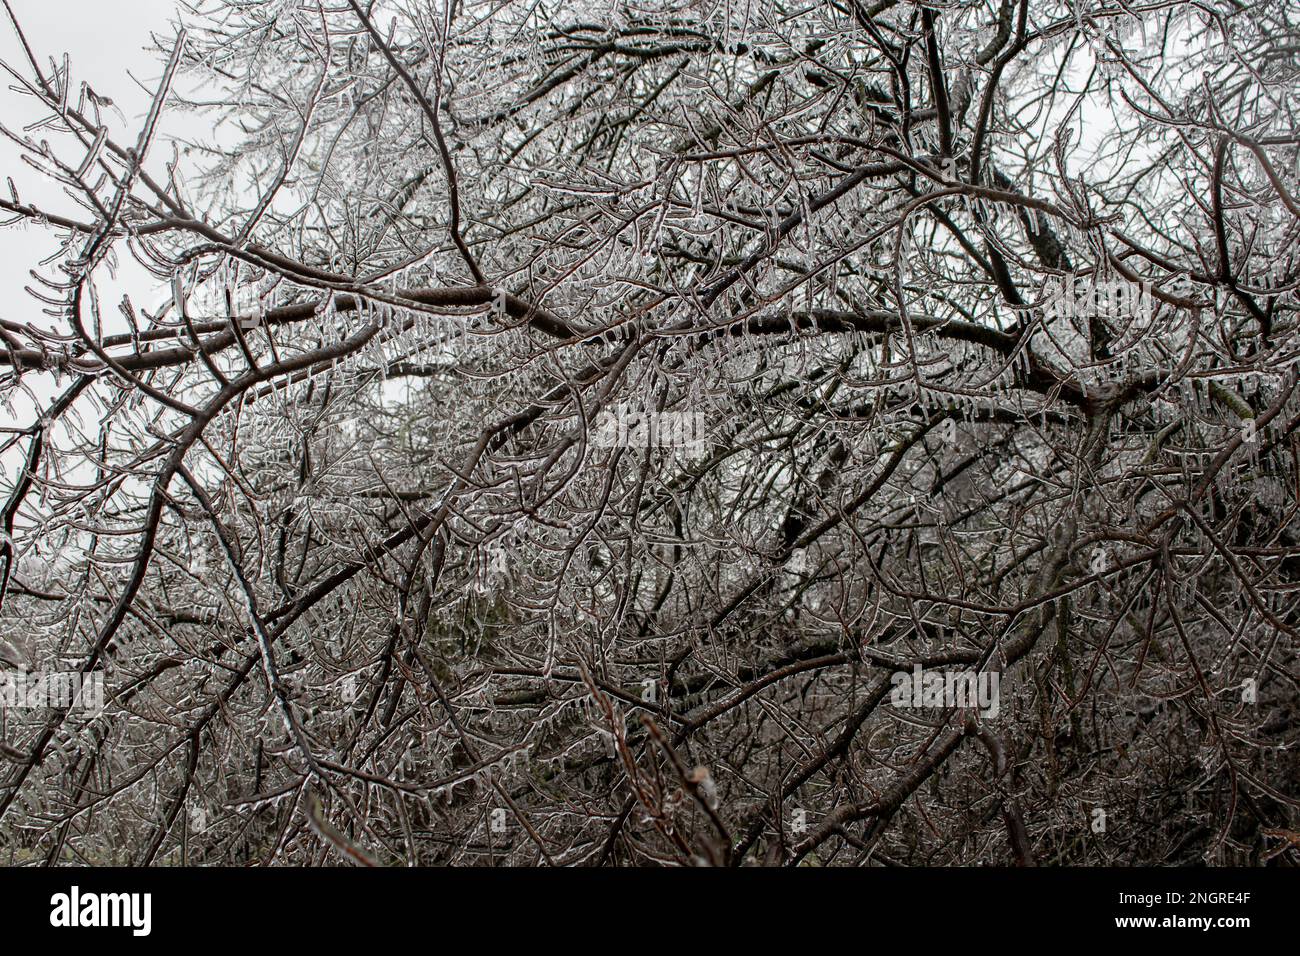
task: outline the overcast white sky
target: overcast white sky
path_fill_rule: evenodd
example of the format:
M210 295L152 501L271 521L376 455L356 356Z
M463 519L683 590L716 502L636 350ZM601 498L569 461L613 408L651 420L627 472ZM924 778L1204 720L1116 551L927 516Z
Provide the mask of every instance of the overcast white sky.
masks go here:
M8 0L43 67L50 56L60 61L65 52L70 58L74 92L86 81L97 93L111 97L133 127L148 109L149 97L137 82L155 81L162 70L154 57L143 49L150 43L150 31L170 35L175 0ZM31 281L27 271L34 263L35 253L48 254L55 246L39 239L39 228L19 226L0 230L0 307L10 320L31 321L40 317L36 304L21 291ZM73 209L72 204L18 158L18 148L6 140L0 143L0 170L15 181L23 200L62 209ZM40 117L32 98L12 91L13 79L7 75L0 97L0 119L13 133L24 135L22 126ZM25 62L7 17L0 18L0 58L20 70ZM108 109L106 117L114 133L125 133L118 115ZM49 138L57 149L59 139L49 131L31 131L34 139Z
M100 95L110 97L125 117L126 123L112 110L103 111L111 131L131 145L151 98L141 83L152 88L161 73L161 63L144 48L151 46L151 32L168 37L174 35L175 0L7 0L43 68L51 57L61 63L65 52L70 60L74 95L84 80ZM0 314L7 320L50 327L50 319L41 313L41 305L23 290L34 282L28 271L58 247L40 227L21 224L0 229ZM23 201L78 216L82 215L70 201L19 158L19 149L6 138L0 141L0 190L9 195L5 177L13 180ZM47 130L24 131L23 126L42 117L32 97L13 91L17 84L7 72L0 88L0 120L13 134L49 139L57 151L62 138ZM7 16L0 10L0 59L27 77L30 72ZM116 303L124 290L147 299L158 293L138 267L122 274L127 288L103 289L105 303ZM30 375L24 379L38 394L47 395L52 384ZM10 425L7 413L0 409L0 421ZM59 151L66 160L72 155Z

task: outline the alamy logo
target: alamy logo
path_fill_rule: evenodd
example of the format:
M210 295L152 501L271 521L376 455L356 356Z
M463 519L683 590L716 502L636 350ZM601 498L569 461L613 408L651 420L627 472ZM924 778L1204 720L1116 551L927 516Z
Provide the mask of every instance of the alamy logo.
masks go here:
M898 708L947 707L978 709L985 718L997 718L1000 711L1000 675L996 672L952 672L924 671L918 663L911 672L899 671L892 676L891 704Z
M50 922L53 927L131 927L134 936L148 936L151 931L151 893L81 893L78 886L73 885L68 893L59 893L52 896Z
M692 452L703 450L705 438L705 419L700 411L666 412L641 410L625 405L617 405L598 417L591 438L592 444L599 447L647 448L652 447L683 447Z
M98 716L104 710L104 676L102 671L74 672L27 673L20 671L0 671L0 708L70 708L89 712L93 716Z
M1152 287L1150 281L1132 282L1121 277L1101 278L1095 276L1068 275L1047 281L1045 311L1049 317L1069 319L1099 317L1139 319L1149 321L1152 316Z

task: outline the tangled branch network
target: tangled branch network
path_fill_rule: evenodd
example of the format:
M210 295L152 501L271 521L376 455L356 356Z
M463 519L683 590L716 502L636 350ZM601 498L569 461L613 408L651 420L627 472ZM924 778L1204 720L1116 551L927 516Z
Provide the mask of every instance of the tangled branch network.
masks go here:
M1279 864L1300 862L1297 658L1300 203L1300 20L1293 2L1042 0L755 2L186 0L158 45L148 113L129 122L66 61L44 57L7 4L10 99L39 120L0 119L16 162L0 205L8 230L32 236L29 294L0 305L0 635L9 699L0 710L0 854L17 863L676 865ZM101 705L60 694L31 704L42 673L102 680Z

